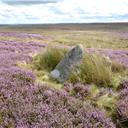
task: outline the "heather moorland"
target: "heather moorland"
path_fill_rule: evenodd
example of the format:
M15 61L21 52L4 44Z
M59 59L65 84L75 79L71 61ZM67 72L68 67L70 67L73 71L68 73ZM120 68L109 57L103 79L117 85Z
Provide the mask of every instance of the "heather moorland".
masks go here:
M44 25L24 25L0 26L0 128L128 128L128 23L120 23L118 24L76 24ZM78 44L82 44L84 48L84 54L80 64L71 72L67 82L61 83L50 77L50 73L71 48Z

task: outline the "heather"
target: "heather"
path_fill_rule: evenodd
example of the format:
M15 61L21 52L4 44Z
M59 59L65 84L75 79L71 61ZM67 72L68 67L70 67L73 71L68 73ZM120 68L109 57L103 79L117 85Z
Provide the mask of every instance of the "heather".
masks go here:
M128 123L128 81L126 80L122 82L120 86L120 87L119 91L120 89L119 93L120 91L119 96L119 100L117 109L121 122L119 123L123 124Z
M0 115L0 122L2 127L27 127L25 128L32 127L65 127L86 127L84 128L93 127L104 127L109 128L107 127L113 128L115 127L111 120L105 116L103 112L102 112L98 109L93 107L90 103L86 102L85 103L78 99L69 95L68 92L64 91L59 91L52 89L48 88L47 86L35 85L34 82L34 76L30 73L32 72L27 72L20 70L16 68L12 68L10 69L3 69L1 74L3 79L4 79L1 83L1 95L0 100L1 98ZM8 75L10 79L6 82L5 80ZM18 75L20 77L17 77L17 73Z
M0 40L3 41L1 40L6 41L4 40L11 41L16 41L25 42L29 42L34 41L39 42L43 40L43 41L47 39L48 38L36 33L31 33L33 32L29 33L17 31L13 32L12 31L2 32L4 31L0 32Z
M127 74L128 76L127 68L128 60L127 56L128 54L126 46L127 45L126 40L122 35L125 33L117 33L119 34L123 34L116 39L115 40L116 33L112 34L108 32L81 31L57 30L59 31L39 30L26 30L26 32L20 32L21 30L13 32L0 32L0 128L62 128L101 128L112 128L119 127L123 128L127 127L128 117L128 104ZM85 54L81 63L75 69L72 73L71 76L67 82L63 84L56 81L49 77L49 73L57 64L71 47L75 44L83 42L85 50ZM124 80L124 82L120 81Z

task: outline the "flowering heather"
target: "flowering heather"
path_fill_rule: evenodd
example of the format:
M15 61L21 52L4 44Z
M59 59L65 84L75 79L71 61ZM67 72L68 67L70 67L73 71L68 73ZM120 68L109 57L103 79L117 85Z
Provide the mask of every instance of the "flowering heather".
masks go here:
M119 115L120 115L122 119L127 119L127 123L128 121L128 97L124 97L126 98L122 99L118 105L118 109Z
M83 127L88 128L95 127L100 128L104 127L105 128L115 128L115 127L111 120L105 117L105 115L99 110L93 107L93 106L86 102L84 103L80 100L71 96L65 91L58 91L47 87L42 85L35 85L34 83L34 79L35 79L31 72L26 71L16 68L12 68L6 69L4 68L0 70L0 77L1 81L0 86L1 91L0 94L0 125L2 128L6 127L21 128L19 127L33 128L37 128L47 127L45 128L54 127L58 128L63 127L67 127L69 128L74 127L79 128ZM8 80L6 79L9 78Z
M68 84L68 83L64 85L64 89L71 95L82 100L86 98L91 95L90 92L90 91L89 88L90 90L89 85L85 85L78 83L77 83L73 85L74 84Z
M39 50L41 47L45 47L45 45L40 43L34 42L30 41L32 42L23 43L25 42L10 41L0 41L0 51L1 53L6 52L4 53L8 52L19 53L23 53L21 54L25 53L28 54L26 53L31 53L31 52Z
M12 37L23 38L30 38L43 39L43 36L39 34L31 34L18 32L0 32L0 36L8 37Z
M3 67L15 66L18 60L19 61L27 61L27 62L31 60L31 56L30 58L29 53L35 53L35 52L40 50L43 47L45 47L45 45L40 43L32 42L25 43L13 41L0 41L0 67L1 67L5 66Z
M102 49L90 48L85 49L90 53L99 53L107 56L114 61L115 61L122 64L127 67L128 67L128 50L120 50L106 49Z
M128 39L128 32L115 32L114 35L119 37L121 39Z
M0 38L3 40L0 40L0 128L114 128L116 127L110 118L107 117L105 112L109 112L111 107L113 108L112 104L110 101L112 96L117 94L110 89L106 88L96 88L90 85L77 83L73 84L65 83L64 88L60 90L49 88L49 86L36 83L36 78L32 71L23 69L17 67L17 62L22 61L29 62L33 59L29 54L38 52L47 45L38 41L45 38L44 36L37 34L32 34L16 32L0 32ZM120 87L120 91L119 95L120 99L117 107L118 109L118 113L120 116L119 120L127 121L128 117L128 81L124 81ZM125 65L128 66L128 50L97 49L89 48L85 51L92 52L98 52L104 54L108 56L112 59ZM98 103L103 103L99 105L107 106L108 111L105 109L103 110L98 108ZM62 48L62 45L57 47ZM107 98L105 97L107 94Z
M120 97L117 108L120 120L122 123L126 123L127 122L128 124L128 81L124 81L121 85L121 89L119 97L120 95Z
M64 90L59 90L51 89L46 86L37 84L35 82L35 77L31 71L24 70L16 67L17 61L25 61L29 62L32 59L29 53L33 53L38 51L42 49L46 45L34 42L30 42L26 43L27 42L5 41L0 41L0 128L66 128L93 128L91 127L100 128L115 128L115 126L110 119L105 116L104 112L103 112L86 101L86 99L83 103L83 98L89 94L88 87L84 87L84 86L79 84L74 86L73 89L75 92L75 96L71 96L69 91ZM14 35L14 33L11 34Z

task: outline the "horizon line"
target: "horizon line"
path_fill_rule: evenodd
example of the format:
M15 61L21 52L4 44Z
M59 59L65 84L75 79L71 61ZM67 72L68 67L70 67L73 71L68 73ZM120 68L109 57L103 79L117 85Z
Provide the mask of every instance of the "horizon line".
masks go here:
M16 23L12 24L0 24L0 25L4 25L2 26L7 25L51 25L64 24L108 24L112 23L115 24L119 24L128 23L128 21L118 22L119 21L110 22L112 21L108 22L92 22L78 23L80 22L73 23L75 22L71 23L70 22L68 23L29 23L25 24L25 23L20 24L22 23L16 24L18 23L14 24Z

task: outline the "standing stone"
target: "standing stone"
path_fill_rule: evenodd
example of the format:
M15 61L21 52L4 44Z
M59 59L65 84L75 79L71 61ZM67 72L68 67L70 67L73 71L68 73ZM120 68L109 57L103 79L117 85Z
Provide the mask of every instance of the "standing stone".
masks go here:
M56 67L50 74L51 77L56 79L60 82L65 82L68 78L70 73L73 69L78 63L82 59L83 55L83 46L79 44L80 45L77 45L68 52L65 56L58 64Z

